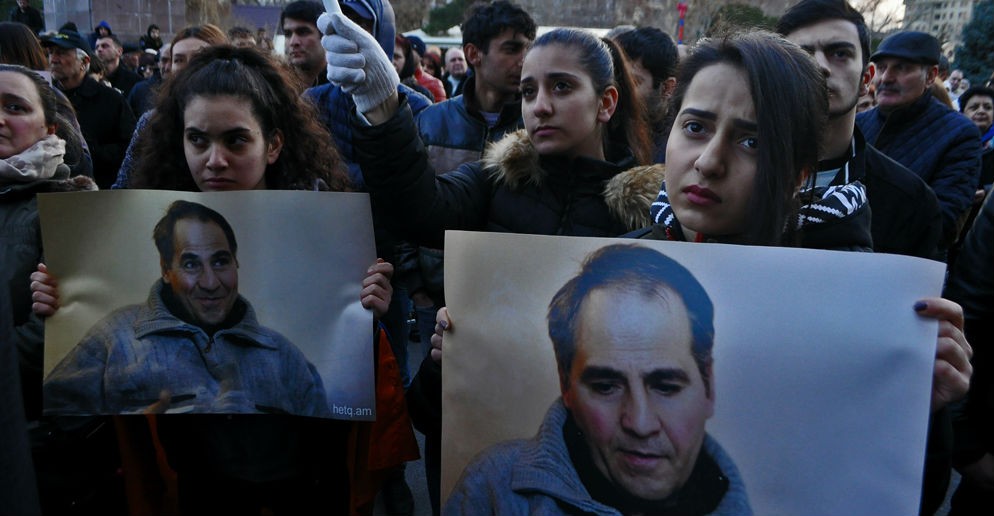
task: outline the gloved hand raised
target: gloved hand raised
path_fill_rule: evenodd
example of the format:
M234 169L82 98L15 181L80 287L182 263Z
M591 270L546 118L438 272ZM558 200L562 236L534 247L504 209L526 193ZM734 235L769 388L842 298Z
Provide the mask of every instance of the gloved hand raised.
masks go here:
M336 0L325 0L325 7L330 10L317 19L317 26L322 33L322 46L326 50L327 74L329 81L342 87L345 92L351 94L360 113L365 113L378 106L395 93L400 82L391 60L385 53L375 38L342 14Z

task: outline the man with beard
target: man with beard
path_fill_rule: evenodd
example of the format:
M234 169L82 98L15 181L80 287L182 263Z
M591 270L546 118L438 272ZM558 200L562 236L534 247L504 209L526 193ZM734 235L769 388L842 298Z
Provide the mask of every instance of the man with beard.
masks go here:
M303 83L307 87L316 86L327 83L325 53L321 43L322 35L316 26L317 18L325 11L323 6L319 1L293 1L282 10L280 22L285 39L285 53L288 61L297 72Z
M928 258L935 258L941 230L940 210L935 195L925 182L904 166L887 157L867 142L855 123L858 99L865 93L874 74L874 69L869 63L869 33L862 15L843 0L802 0L786 12L777 25L777 31L812 54L825 74L829 93L829 118L825 133L819 170L809 178L809 186L825 191L832 187L858 181L865 185L872 213L871 231L874 251Z

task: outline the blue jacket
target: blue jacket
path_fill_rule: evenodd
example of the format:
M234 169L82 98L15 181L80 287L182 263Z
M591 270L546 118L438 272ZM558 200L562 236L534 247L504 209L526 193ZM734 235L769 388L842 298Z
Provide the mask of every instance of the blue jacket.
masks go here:
M938 199L942 214L942 239L939 247L946 248L956 238L961 219L970 208L979 179L980 167L980 147L978 130L969 119L934 99L931 93L927 92L910 106L898 109L887 115L878 108L857 115L857 124L868 143L917 174L932 188Z
M159 400L161 390L172 393L171 409L189 412L240 413L283 413L323 417L331 417L320 375L299 349L278 333L259 324L252 307L240 295L237 305L243 306L244 314L238 323L209 335L203 329L183 321L170 312L162 297L164 285L161 279L153 285L146 304L128 306L117 310L96 324L81 341L47 376L43 387L46 414L115 414L141 411Z
M318 110L321 121L333 135L337 147L343 159L346 163L353 188L359 191L366 190L361 170L355 159L352 143L352 131L350 125L350 117L355 108L355 103L350 95L342 91L338 85L325 84L307 89L303 95L312 101ZM393 10L389 3L378 0L357 0L363 3L374 16L373 35L388 56L393 56L395 33L395 22ZM430 105L432 101L401 83L397 91L406 95L412 111L416 114Z
M557 515L580 514L607 516L619 516L620 512L593 499L584 486L572 463L562 434L568 411L558 399L549 410L536 436L529 440L515 440L498 444L479 454L466 469L450 496L442 512L445 516L466 515ZM713 438L705 436L702 452L711 457L728 480L728 488L712 516L748 516L752 514L743 480L733 461Z
M351 95L347 94L338 86L331 83L307 89L303 94L311 100L318 109L320 120L331 132L341 156L347 165L351 183L353 188L358 191L367 191L361 169L356 161L355 154L352 142L353 136L349 120L356 107ZM413 112L417 113L431 105L431 101L407 86L400 84L397 91L406 96Z
M453 170L463 164L481 160L486 144L502 139L506 135L524 127L521 115L521 106L519 101L506 104L501 111L495 127L489 128L482 116L475 95L475 77L469 77L464 81L466 85L463 94L443 102L430 106L416 116L416 121L422 141L427 149L430 163L438 174Z

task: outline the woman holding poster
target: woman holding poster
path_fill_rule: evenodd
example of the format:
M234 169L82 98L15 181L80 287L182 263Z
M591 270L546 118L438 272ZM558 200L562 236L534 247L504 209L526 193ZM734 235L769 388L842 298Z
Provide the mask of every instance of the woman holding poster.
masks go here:
M654 226L642 235L658 239L847 249L860 248L865 227L862 218L867 196L859 182L844 186L820 200L802 199L800 191L810 172L816 169L820 136L827 113L827 95L822 74L803 50L775 35L756 31L700 42L683 63L670 110L674 120L668 143L666 181L653 207ZM969 386L969 347L962 333L963 315L958 304L936 298L921 301L914 307L920 314L940 320L933 400L933 411L962 396ZM828 225L854 228L840 233L852 238L833 239L831 244L821 245L806 238L821 222L805 215L816 202L846 200L820 212L828 214ZM789 77L792 85L774 98L761 92L780 91L785 77Z
M411 114L392 86L366 81L349 90L370 125L359 123L354 129L356 155L374 198L382 198L387 222L398 227L404 237L435 247L441 247L444 230L458 229L575 236L616 236L645 225L647 209L661 179L662 166L639 166L651 162L651 149L642 101L636 96L627 61L615 44L575 29L557 29L537 38L524 60L521 76L523 130L509 135L485 150L481 160L440 175L431 169ZM391 64L374 50L372 39L344 17L332 16L338 35L326 36L334 44L351 45L346 36L359 40L368 67ZM355 56L330 52L331 73L343 76L356 71L346 66ZM388 74L376 75L390 82L397 79L391 67Z
M72 108L41 76L22 66L3 64L0 68L0 97L3 101L0 111L0 238L0 286L9 296L10 303L3 303L2 319L9 330L0 335L4 346L10 346L12 356L16 348L16 374L5 385L14 386L19 375L21 383L16 390L5 394L6 399L24 400L24 410L13 409L10 426L19 420L23 430L25 414L30 421L38 420L41 413L40 383L43 358L43 326L41 320L32 314L28 276L42 256L42 245L36 194L47 192L95 190L96 186L89 177L79 176L70 178L70 169L65 160L66 156L83 156L82 139L73 129L75 121L71 116ZM31 493L21 493L24 511L33 512L26 507L35 496L30 464L24 469L11 465L11 475L30 484ZM59 459L38 460L34 469L45 479L53 478L46 475L66 464ZM44 508L55 507L64 500L45 490ZM98 476L102 465L91 463L90 478ZM27 456L28 449L17 449L18 456ZM16 442L25 442L28 436L24 433ZM76 486L82 492L91 486Z
M355 128L355 148L370 190L382 199L405 237L438 246L446 228L569 235L614 236L625 232L624 222L608 209L598 185L610 178L609 187L621 176L617 173L591 180L590 160L610 159L611 143L625 143L640 157L640 140L625 129L642 125L640 113L623 107L639 104L622 82L602 81L603 45L591 36L567 29L557 29L538 38L524 59L521 78L524 133L494 145L482 161L434 178L415 130L411 114L395 91L398 79L374 40L340 14L323 15L318 25L326 35L322 42L328 53L329 79L351 92L360 112ZM797 224L801 216L799 192L807 175L817 164L819 136L827 116L827 91L822 73L802 49L775 36L759 32L703 43L684 64L670 112L678 114L668 146L666 175L672 191L679 190L670 213L662 214L652 234L658 238L760 245L798 245ZM915 305L917 312L940 320L933 400L934 410L963 395L969 386L969 347L962 334L962 312L953 302L930 298ZM816 224L803 231L812 235L807 245L846 249L869 249L865 190L855 183L818 200L838 212L827 228L845 226L841 236L815 243ZM598 206L598 226L585 225L576 214L590 200ZM638 205L638 194L633 189L619 194L624 203ZM508 174L509 161L518 170L539 170L539 174ZM439 313L439 334L449 322L444 309Z
M227 191L260 189L346 191L349 185L338 154L327 131L318 122L312 106L302 99L287 67L255 50L222 46L203 49L164 85L157 106L138 142L139 158L129 187L189 191ZM184 514L229 512L291 514L309 513L319 506L332 513L346 513L367 482L374 482L360 465L353 471L351 462L379 459L400 462L416 458L416 445L404 410L399 418L380 417L376 424L392 440L394 457L376 457L365 444L349 447L350 437L355 437L357 426L349 423L281 415L230 415L158 416L158 431L170 465L177 473L179 509ZM389 281L393 267L381 260L368 269L361 293L362 305L379 317L385 313L392 293ZM51 315L58 306L58 294L51 278L41 270L32 275L38 285L35 294L36 313ZM148 409L150 413L168 410L169 400L162 400ZM381 332L375 335L382 355L390 348ZM382 372L376 376L382 382L399 381L398 377ZM386 401L404 408L402 395ZM379 369L392 360L392 355L376 365ZM403 392L399 385L385 389L390 392Z
M848 249L866 247L865 195L858 184L837 193L848 201L827 225L838 230L833 238L808 238L822 228L804 215L800 193L807 172L816 168L821 128L828 113L823 75L803 50L771 34L751 33L700 42L684 63L670 110L674 119L668 146L666 178L671 197L665 187L653 209L658 224L635 235L670 240L705 241L755 245L826 247ZM919 301L914 308L921 315L940 320L932 395L933 412L964 395L969 385L971 350L962 333L962 310L947 300L933 298ZM442 333L453 326L443 308L433 342L440 349ZM763 91L784 91L775 98L763 96ZM840 199L829 192L828 201ZM804 199L810 204L826 200Z
M42 252L37 208L35 196L43 192L94 190L97 186L87 177L70 177L70 169L64 159L67 155L82 156L82 138L73 129L72 111L60 112L61 104L68 105L41 76L21 66L0 64L0 98L4 98L0 136L0 224L3 237L2 255L3 271L3 287L18 295L13 296L13 314L8 314L13 322L16 343L22 364L33 364L21 373L27 376L27 385L34 385L40 372L42 351L41 322L30 313L28 276L37 264ZM37 418L40 407L37 389L27 389L29 417Z

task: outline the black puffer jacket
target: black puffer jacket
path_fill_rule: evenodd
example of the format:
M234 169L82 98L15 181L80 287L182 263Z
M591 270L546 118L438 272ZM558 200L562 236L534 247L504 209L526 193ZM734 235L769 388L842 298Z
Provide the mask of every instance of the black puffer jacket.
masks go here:
M428 155L417 133L410 109L403 103L397 113L386 123L373 127L354 122L354 148L372 198L374 217L396 229L402 237L425 245L441 247L445 230L465 230L575 236L613 237L647 224L648 209L662 179L662 166L636 167L628 152L615 153L622 159L607 161L540 157L523 131L514 133L488 147L481 161L463 165L453 171L436 176L428 161Z
M36 197L37 193L95 190L96 186L90 178L79 175L68 180L69 168L61 164L55 179L42 180L21 184L0 184L0 279L2 286L9 294L11 313L2 316L11 317L13 334L0 336L5 343L13 342L17 349L23 391L29 419L37 419L41 410L41 378L44 336L43 323L31 310L30 275L42 258L42 246L39 217Z

